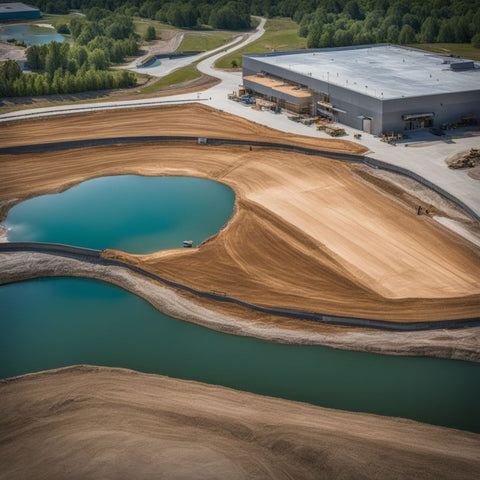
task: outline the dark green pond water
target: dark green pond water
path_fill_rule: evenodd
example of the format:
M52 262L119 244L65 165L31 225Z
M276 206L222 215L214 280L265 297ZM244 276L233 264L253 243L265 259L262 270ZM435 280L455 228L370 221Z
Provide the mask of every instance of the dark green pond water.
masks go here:
M163 249L182 248L182 240L192 240L197 244L219 231L231 216L235 199L233 191L224 184L204 179L185 177L146 177L127 175L112 177L103 177L84 182L62 193L37 197L18 204L10 210L4 224L9 230L7 235L8 241L29 241L59 243L97 249L113 248L133 253L149 253Z
M121 367L221 385L261 394L303 401L327 407L411 418L421 421L480 432L480 412L478 406L480 395L480 364L427 358L385 356L337 350L324 347L280 345L249 338L227 335L171 318L157 311L143 300L120 289L93 280L64 278L35 280L0 287L1 334L0 339L0 376L5 377L81 363Z

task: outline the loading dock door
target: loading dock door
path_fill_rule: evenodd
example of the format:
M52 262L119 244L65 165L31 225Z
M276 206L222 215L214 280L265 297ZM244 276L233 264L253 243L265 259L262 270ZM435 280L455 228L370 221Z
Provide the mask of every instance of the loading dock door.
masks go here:
M371 118L368 118L364 117L362 123L362 128L363 132L371 134L372 126L372 122Z

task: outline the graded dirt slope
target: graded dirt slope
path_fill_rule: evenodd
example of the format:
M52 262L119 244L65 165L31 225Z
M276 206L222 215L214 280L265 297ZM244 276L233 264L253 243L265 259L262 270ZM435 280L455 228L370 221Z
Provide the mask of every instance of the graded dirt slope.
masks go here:
M396 479L449 480L478 478L480 474L480 436L476 434L399 419L331 410L306 404L250 394L225 388L118 369L78 366L0 381L2 412L0 419L0 478L34 480L66 478L97 479L266 479Z
M125 110L103 111L73 115L64 115L26 121L3 123L0 129L0 145L7 146L66 141L90 138L100 138L134 136L165 135L199 136L217 138L229 138L286 143L320 149L350 153L364 153L367 148L352 142L344 140L314 138L280 132L221 111L199 104L190 104Z
M355 166L347 163L271 149L225 146L215 147L173 143L93 148L37 155L2 156L3 179L0 185L0 200L25 197L58 190L92 177L111 174L185 175L209 178L229 184L237 193L236 213L225 229L198 248L138 256L108 251L106 255L122 259L199 290L220 292L259 305L294 308L337 315L398 321L434 320L475 317L479 315L480 293L480 256L478 248L450 232L426 216L417 217L416 212L388 198L355 175Z

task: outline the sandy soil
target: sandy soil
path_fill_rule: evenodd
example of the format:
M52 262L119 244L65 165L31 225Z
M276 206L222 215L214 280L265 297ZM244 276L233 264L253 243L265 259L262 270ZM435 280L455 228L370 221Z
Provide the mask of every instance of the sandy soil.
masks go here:
M230 185L236 192L236 214L223 230L200 247L189 250L175 250L144 256L136 256L107 250L106 255L122 259L199 290L220 292L259 305L293 308L337 315L400 321L432 320L477 317L480 312L480 249L425 216L416 216L416 209L387 197L378 187L360 178L356 165L273 149L232 146L201 146L193 143L149 144L93 148L34 155L2 156L2 180L0 184L0 200L22 199L39 194L58 191L89 178L113 174L180 175L210 178ZM7 145L126 135L173 134L263 139L359 153L364 147L341 140L325 140L285 134L209 108L198 105L154 108L144 111L105 112L8 124L0 130L0 141Z
M366 148L350 141L307 137L282 132L254 123L242 118L199 104L167 106L140 109L121 110L113 112L103 111L65 116L55 117L3 124L0 130L0 145L7 146L91 138L99 138L142 135L177 135L258 140L287 143L327 150L354 153L364 153Z
M15 45L4 40L0 40L0 62L4 62L8 60L26 60L26 49Z
M130 370L83 366L77 366L0 381L1 404L0 429L2 479L50 479L54 478L109 479L153 478L172 479L353 479L471 479L480 477L480 436L472 433L428 425L408 420L344 412L197 383L138 373Z
M389 199L354 174L352 165L331 160L269 149L223 146L216 147L180 144L160 145L151 144L87 149L36 155L2 156L3 178L0 187L0 199L23 198L60 189L92 177L112 174L183 175L211 178L229 184L237 193L237 212L226 228L199 248L163 252L146 256L134 256L111 251L106 254L137 264L168 278L204 291L219 291L255 304L296 308L332 314L402 321L410 321L474 317L479 315L480 283L480 256L478 248L450 232L427 217L418 217L415 211Z
M226 333L257 338L278 343L309 345L321 345L341 349L396 355L418 355L469 361L480 362L480 327L466 329L430 330L419 332L389 332L370 329L339 327L316 322L305 321L301 322L283 317L262 314L240 307L216 303L213 309L208 302L203 303L195 296L177 291L133 273L125 268L100 265L65 257L33 252L0 252L0 284L15 282L42 277L77 276L91 278L113 284L142 297L157 309L173 317Z

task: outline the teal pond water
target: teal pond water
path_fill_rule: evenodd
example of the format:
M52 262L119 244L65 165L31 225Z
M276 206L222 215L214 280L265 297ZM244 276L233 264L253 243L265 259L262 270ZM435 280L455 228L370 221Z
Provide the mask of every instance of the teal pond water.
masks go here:
M54 29L42 31L35 27L30 25L5 25L0 27L0 39L4 40L8 40L13 38L17 41L24 41L28 46L35 45L41 45L49 43L53 41L62 42L67 40L65 36L56 32Z
M127 368L226 386L255 393L303 401L327 407L411 418L425 422L480 432L480 412L477 405L480 394L480 365L467 362L426 358L388 356L336 350L324 347L274 344L250 338L224 334L163 315L143 300L118 288L89 279L58 278L33 280L0 287L1 334L0 339L0 376L5 377L81 363Z
M387 356L337 350L324 347L274 344L250 338L227 335L171 318L159 312L142 299L118 288L92 280L68 278L48 278L0 286L0 377L4 378L42 370L83 363L126 368L226 386L255 393L302 401L327 407L409 418L425 422L480 432L480 411L477 406L480 395L480 364L430 358ZM38 197L19 204L10 211L6 223L11 228L8 239L54 242L94 248L118 248L137 253L181 246L182 240L191 239L198 243L219 230L232 214L234 193L222 184L200 179L176 177L155 178L132 176L119 176L90 180L60 194Z
M146 177L127 175L111 177L102 177L84 182L62 193L36 197L18 204L11 209L3 225L8 228L7 239L11 241L29 241L59 243L96 249L112 248L138 254L149 253L163 249L182 248L183 240L191 240L197 244L218 232L231 216L235 198L233 191L225 185L205 179L185 177Z

